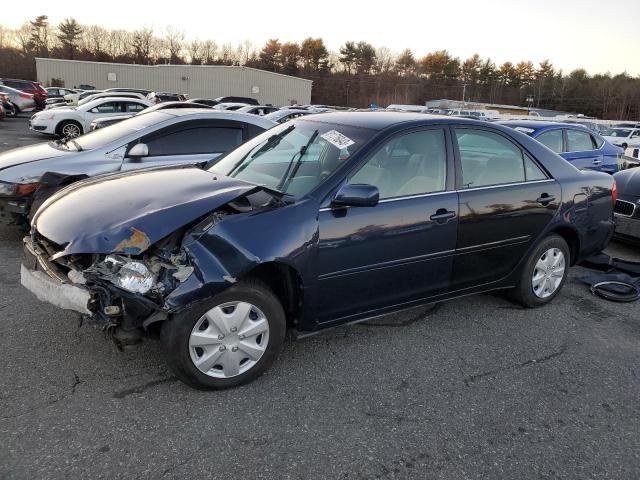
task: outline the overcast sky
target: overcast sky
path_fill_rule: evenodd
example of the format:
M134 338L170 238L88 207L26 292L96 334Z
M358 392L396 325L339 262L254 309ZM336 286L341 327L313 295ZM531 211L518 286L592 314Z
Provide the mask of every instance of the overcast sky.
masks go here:
M73 16L82 24L99 24L108 28L136 29L150 26L158 33L170 25L185 32L188 38L213 39L219 44L249 40L260 45L270 38L277 38L283 41L299 41L308 36L323 37L329 49L336 51L347 40L365 40L377 47L386 46L397 53L408 46L418 57L435 50L446 49L463 59L476 52L497 62L528 60L536 62L549 58L556 67L569 71L578 68L585 68L589 73L626 71L633 75L640 75L640 0L454 0L433 2L400 0L374 1L323 0L315 2L307 0L263 0L221 1L217 0L145 1L109 0L104 9L98 9L99 1L72 3L30 0L28 8L6 8L0 16L0 23L15 27L39 14L47 14L54 25L67 16Z

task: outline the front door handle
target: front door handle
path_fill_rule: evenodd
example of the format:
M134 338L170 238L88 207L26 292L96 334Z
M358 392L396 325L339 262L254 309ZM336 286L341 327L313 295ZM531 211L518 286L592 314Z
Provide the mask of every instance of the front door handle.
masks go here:
M443 224L447 223L451 219L455 218L456 214L454 211L449 211L443 208L436 210L436 213L430 216L431 220L439 224Z
M543 193L540 197L536 199L536 202L544 206L546 206L550 203L554 201L555 201L555 197L547 194L548 193Z
M592 164L597 165L601 164L603 161L603 159L601 158L597 158L592 161Z

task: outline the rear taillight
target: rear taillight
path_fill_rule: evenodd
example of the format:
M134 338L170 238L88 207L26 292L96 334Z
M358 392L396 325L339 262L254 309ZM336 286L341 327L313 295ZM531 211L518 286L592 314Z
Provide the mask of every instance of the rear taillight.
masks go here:
M19 96L24 99L29 99L33 98L33 95L25 93L20 93Z
M611 192L612 194L612 202L615 207L618 195L618 191L616 182L614 179Z

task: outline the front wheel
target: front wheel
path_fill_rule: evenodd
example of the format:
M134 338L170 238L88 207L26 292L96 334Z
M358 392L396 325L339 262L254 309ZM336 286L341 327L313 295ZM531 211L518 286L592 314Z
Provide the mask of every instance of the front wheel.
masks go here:
M65 138L75 138L83 134L82 127L78 122L72 121L64 121L58 126L57 130L59 135Z
M285 314L277 298L265 284L255 281L243 281L216 296L175 316L163 324L162 339L168 365L180 380L194 388L205 389L221 389L236 386L253 380L262 374L274 362L284 343L286 328Z
M558 235L553 234L541 241L528 258L522 271L519 283L511 292L513 298L519 303L528 308L540 307L550 302L560 291L566 281L570 260L570 252L566 241Z

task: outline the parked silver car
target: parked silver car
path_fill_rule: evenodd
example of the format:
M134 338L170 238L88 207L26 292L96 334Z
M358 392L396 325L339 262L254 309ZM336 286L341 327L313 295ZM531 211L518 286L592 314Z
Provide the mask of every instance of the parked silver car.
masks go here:
M101 174L159 166L182 164L205 164L277 124L260 116L230 112L219 112L206 109L167 109L133 117L111 126L71 139L54 141L11 150L0 154L0 222L25 224L31 211L57 190L76 181Z
M0 92L7 94L11 103L17 108L18 113L23 112L29 112L34 110L36 106L33 95L4 85L0 85Z

